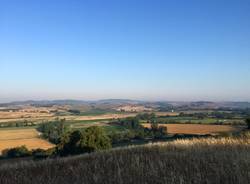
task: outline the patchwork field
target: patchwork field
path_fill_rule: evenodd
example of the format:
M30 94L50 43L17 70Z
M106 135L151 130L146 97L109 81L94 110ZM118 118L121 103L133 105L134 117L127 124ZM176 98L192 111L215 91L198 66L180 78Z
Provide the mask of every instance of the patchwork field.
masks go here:
M191 124L159 124L159 126L166 126L168 130L168 133L173 134L195 134L199 135L208 134L216 134L220 133L240 131L243 127L234 126L226 125L209 125ZM143 126L149 128L151 127L151 125L147 123L144 123Z
M2 150L19 146L24 145L30 150L39 148L46 149L53 147L54 145L40 138L39 137L39 133L34 129L1 129L0 132L0 152L1 154Z
M73 116L72 115L64 116L49 116L39 117L17 118L9 118L11 117L6 118L2 117L0 113L0 123L17 122L25 121L25 120L33 122L50 121L51 121L58 117L60 118L64 118L67 120L77 120L75 121L82 120L97 120L110 119L114 119L130 117L136 116L136 113L130 113L126 114L113 114L95 115L87 115L81 116L77 115Z
M0 123L19 122L28 121L36 123L38 122L38 123L42 121L50 121L58 117L60 118L64 118L67 120L93 120L112 119L116 119L120 118L133 117L137 115L137 113L118 113L120 112L115 113L111 113L107 112L107 113L100 114L96 112L88 113L82 113L79 115L57 115L48 111L52 109L48 109L44 108L46 109L30 111L32 110L30 110L13 112L4 112L0 111ZM179 114L180 113L174 112L156 112L155 114L158 116L175 116Z

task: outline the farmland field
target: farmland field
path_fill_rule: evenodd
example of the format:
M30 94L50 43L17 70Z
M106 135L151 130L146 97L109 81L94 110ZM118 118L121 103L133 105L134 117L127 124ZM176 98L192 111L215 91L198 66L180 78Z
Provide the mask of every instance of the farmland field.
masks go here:
M1 109L0 114L0 152L4 149L25 145L26 145L28 149L34 149L38 148L47 149L53 147L53 145L43 139L39 138L39 134L36 130L40 123L45 123L48 121L52 121L65 119L65 123L73 130L85 129L91 126L101 126L107 134L118 133L126 131L127 127L111 122L116 119L121 119L129 117L135 117L139 112L121 112L108 109L107 110L99 109L81 109L74 107L75 111L69 111L70 107L66 106L44 107L41 108L25 106L18 110ZM198 135L211 134L217 134L223 132L231 132L240 131L241 128L234 126L229 126L229 124L241 125L243 121L242 117L241 118L215 118L208 115L201 119L196 117L191 113L212 113L209 111L185 111L186 116L180 116L181 111L167 111L157 112L151 111L156 115L158 123L168 127L168 134L194 134ZM140 121L142 123L148 122L145 119ZM210 124L215 124L215 123L224 125L207 125ZM143 125L149 127L150 125L145 124Z
M239 127L226 125L209 125L191 124L159 124L159 126L163 126L167 127L168 133L173 134L195 134L199 135L206 134L216 134L220 133L240 131L243 127ZM149 128L150 128L151 124L145 123L144 122L143 126Z
M9 148L17 147L23 145L25 145L29 150L40 148L45 149L52 148L54 145L40 138L39 139L39 134L36 130L32 128L28 128L24 129L1 129L0 132L0 152L1 154L2 150Z
M5 118L0 116L0 123L9 123L13 122L14 123L18 122L22 122L26 120L28 121L37 122L47 121L51 121L58 117L60 118L64 118L67 120L74 120L78 121L83 120L97 120L114 119L130 117L136 116L136 113L132 113L118 114L113 113L113 114L94 115L83 115L77 116L79 115L57 116L53 116L39 117L15 118L9 118L11 117Z
M173 124L177 123L186 124L222 124L227 125L232 124L237 125L244 124L244 119L240 118L230 118L232 119L226 118L208 118L210 117L200 119L193 117L185 117L175 116L177 117L171 116L173 117L159 117L158 120L159 122Z

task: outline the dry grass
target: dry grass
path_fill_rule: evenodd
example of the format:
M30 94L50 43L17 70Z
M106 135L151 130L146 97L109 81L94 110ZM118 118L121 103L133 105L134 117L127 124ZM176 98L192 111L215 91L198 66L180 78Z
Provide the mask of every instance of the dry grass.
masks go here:
M219 183L232 184L247 184L250 180L250 136L235 138L223 138L217 139L213 138L186 140L178 140L173 142L126 148L80 156L37 162L32 161L9 165L0 165L0 183L7 184L29 184L33 183L48 184L66 184L70 183L79 184L85 183L86 184L135 184L133 183L142 184L167 184L215 184Z
M168 131L168 133L173 134L195 134L199 135L208 134L216 134L226 132L230 132L239 131L243 128L242 127L238 127L227 125L210 125L192 124L159 124L159 126L163 126L167 127ZM151 125L147 123L146 123L142 126L149 128L151 127Z
M4 129L0 130L0 152L1 154L2 150L9 148L17 147L23 145L24 145L30 150L39 148L46 149L53 147L54 145L40 138L39 137L39 133L34 129Z

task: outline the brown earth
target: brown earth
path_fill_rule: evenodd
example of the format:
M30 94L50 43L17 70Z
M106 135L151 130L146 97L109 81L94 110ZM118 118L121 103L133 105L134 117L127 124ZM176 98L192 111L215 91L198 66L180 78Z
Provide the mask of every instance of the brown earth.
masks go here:
M159 124L159 126L163 126L167 127L168 133L173 134L195 134L199 135L206 134L216 134L224 132L230 132L239 131L243 128L242 127L238 127L227 125L210 125L192 124ZM147 123L146 123L142 126L149 128L151 127L151 125Z

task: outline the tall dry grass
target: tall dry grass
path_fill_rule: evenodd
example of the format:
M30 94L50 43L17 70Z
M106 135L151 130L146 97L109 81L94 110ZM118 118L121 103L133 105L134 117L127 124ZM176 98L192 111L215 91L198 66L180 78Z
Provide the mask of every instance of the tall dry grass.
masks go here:
M165 143L150 144L145 146L137 146L124 149L119 149L91 154L60 159L36 162L32 161L28 162L23 162L16 164L0 165L0 184L28 184L32 183L41 184L67 184L65 183L75 184L98 183L103 184L107 183L122 184L144 184L148 183L157 184L209 184L248 184L250 180L250 134L245 134L244 136L231 138L213 138L185 140L178 140L173 142Z

